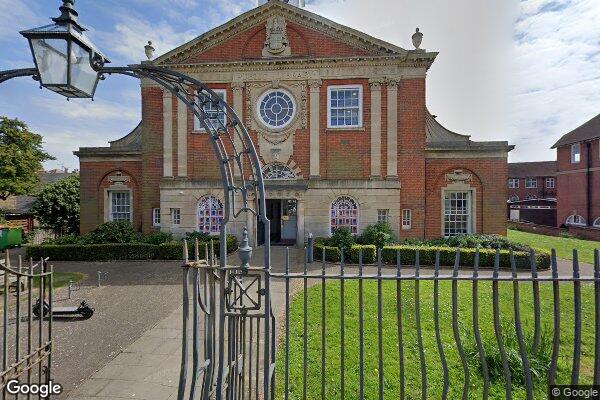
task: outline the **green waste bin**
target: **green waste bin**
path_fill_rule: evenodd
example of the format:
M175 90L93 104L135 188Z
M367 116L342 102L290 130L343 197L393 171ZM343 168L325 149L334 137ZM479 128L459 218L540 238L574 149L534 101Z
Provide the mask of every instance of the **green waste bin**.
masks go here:
M23 233L22 228L18 228L0 227L0 250L5 250L14 247L18 247L22 245L23 239Z

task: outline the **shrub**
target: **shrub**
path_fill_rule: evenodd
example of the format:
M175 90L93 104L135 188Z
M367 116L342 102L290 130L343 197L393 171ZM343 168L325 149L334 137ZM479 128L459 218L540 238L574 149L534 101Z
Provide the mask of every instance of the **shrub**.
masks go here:
M77 244L81 244L82 242L81 236L72 234L68 235L64 235L59 237L55 239L48 239L44 240L43 244L65 245Z
M382 251L382 258L385 263L395 264L397 259L397 253L400 252L400 260L402 265L415 265L416 251L419 250L420 262L421 265L435 265L436 252L439 251L440 255L440 266L454 266L457 250L457 248L443 247L399 246L385 246ZM493 268L497 251L490 249L479 249L480 268ZM475 261L475 257L477 249L470 248L464 249L460 249L460 265L465 266L472 267ZM530 256L529 252L514 252L515 264L517 269L530 269ZM550 253L539 250L536 254L537 269L547 269L550 265ZM510 256L510 251L506 250L500 250L500 268L505 269L511 269Z
M349 228L345 227L340 227L335 230L330 239L330 245L335 247L347 249L351 248L354 243L355 243L355 239L351 232Z
M145 243L90 244L80 243L62 245L50 244L45 244L37 246L26 246L27 256L36 259L49 256L51 260L60 261L106 261L129 260L149 260L153 259L162 260L183 260L183 241L172 241L158 245ZM233 235L227 235L227 248L228 254L238 249L237 237ZM219 240L214 241L216 257L218 257ZM193 244L189 247L190 257L193 257ZM204 256L203 244L201 242L200 257Z
M363 264L371 264L376 262L376 247L373 245L352 245L349 250L344 251L344 256L345 262L356 264L359 262L359 256L361 249L363 253ZM341 250L335 246L327 246L316 242L313 250L314 260L319 261L323 259L323 251L325 251L325 260L328 262L341 262Z
M85 243L92 244L125 243L135 243L140 241L141 235L137 233L129 221L110 221L112 222L107 222L100 225L92 232L82 237Z
M159 245L173 241L173 235L169 233L161 232L156 232L146 235L143 239L144 243Z
M386 245L388 245L396 242L396 238L392 228L389 223L385 222L379 222L375 224L368 226L364 231L360 239L362 244L369 245L374 245L378 248L382 248Z
M104 244L82 245L78 244L72 245L52 245L26 246L27 256L37 260L48 256L51 260L70 261L105 261L128 260L149 260L155 258L157 246L149 244L138 243L132 244L131 243L123 244Z
M441 238L424 241L413 239L405 241L404 244L409 245L418 245L446 247L474 248L491 249L499 249L519 251L528 251L531 249L526 245L525 245L511 241L506 237L498 235L474 235L463 235L445 238Z
M210 242L211 238L213 240L217 239L218 241L219 236L213 236L207 233L196 231L195 232L191 232L186 234L185 240L186 240L191 243L194 243L196 239L200 242Z

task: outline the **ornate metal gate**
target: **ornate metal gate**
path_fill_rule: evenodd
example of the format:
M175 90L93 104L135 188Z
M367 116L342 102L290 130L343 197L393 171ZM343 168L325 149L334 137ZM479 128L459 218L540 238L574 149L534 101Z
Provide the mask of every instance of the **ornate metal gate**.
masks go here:
M12 380L17 380L21 383L45 383L49 381L51 376L52 336L52 316L53 278L52 267L47 268L47 259L34 263L30 260L28 267L24 267L21 256L15 270L11 264L8 250L4 260L0 260L0 284L2 288L2 338L2 369L0 373L0 385L4 398L6 398L6 387ZM47 299L48 306L46 315L39 318L34 323L34 297L41 299Z

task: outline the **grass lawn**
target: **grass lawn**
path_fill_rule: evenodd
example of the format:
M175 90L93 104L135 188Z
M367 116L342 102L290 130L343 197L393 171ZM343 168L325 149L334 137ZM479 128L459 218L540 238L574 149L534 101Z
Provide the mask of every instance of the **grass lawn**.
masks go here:
M397 320L396 282L383 281L383 317L384 399L400 399L400 389ZM326 285L326 399L340 399L341 364L340 357L340 282L331 282ZM402 298L406 394L407 399L421 399L421 378L415 319L415 282L402 281ZM358 281L345 282L345 359L346 399L359 399L359 332ZM424 281L420 283L421 319L427 369L427 398L442 398L443 375L435 336L433 310L433 283ZM377 282L364 282L365 354L365 399L378 399L378 359ZM321 399L321 285L315 285L307 291L308 322L307 399ZM450 384L448 399L460 399L465 375L455 343L452 326L451 282L440 282L440 294L439 301L441 334L448 364ZM459 282L459 321L462 341L470 355L469 360L471 379L470 398L482 398L483 381L479 367L472 327L472 282ZM303 399L303 309L304 299L301 293L293 299L291 307L290 342L290 399ZM573 285L565 284L560 286L561 296L561 342L557 383L570 382L573 347ZM593 286L585 283L582 287L583 323L581 373L580 384L591 384L593 375L594 335L594 319ZM497 349L493 324L491 283L482 281L479 285L480 327L486 349ZM551 352L553 305L551 284L541 283L541 314L543 330L542 353L546 355L546 366ZM506 343L507 332L514 329L513 288L512 283L500 283L500 301ZM526 337L532 338L533 325L532 285L521 284L521 315ZM285 367L285 337L277 353L277 399L284 399ZM505 399L504 380L498 376L492 383L490 398ZM541 378L535 381L536 399L546 399L546 381L543 373ZM523 387L519 383L513 385L513 399L525 398ZM518 347L515 343L506 346L516 350L512 355L518 356ZM501 364L496 364L500 376L502 372Z
M592 264L594 263L594 249L600 249L600 242L594 241L588 241L579 239L571 238L549 236L513 230L508 230L508 238L513 241L525 244L533 247L550 251L553 247L556 249L558 258L573 260L573 249L577 249L579 253L579 258L581 262Z
M68 286L70 280L76 283L82 281L86 275L82 273L76 272L54 272L53 283L54 288L58 288ZM34 278L33 286L39 287L39 278Z

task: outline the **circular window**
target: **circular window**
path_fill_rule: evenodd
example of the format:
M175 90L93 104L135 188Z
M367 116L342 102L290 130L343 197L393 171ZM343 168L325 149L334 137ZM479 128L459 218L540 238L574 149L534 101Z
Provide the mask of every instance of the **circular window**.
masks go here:
M283 128L290 124L295 114L295 105L291 95L287 92L282 90L276 90L267 92L261 96L258 106L258 113L261 120L264 124L272 128Z

